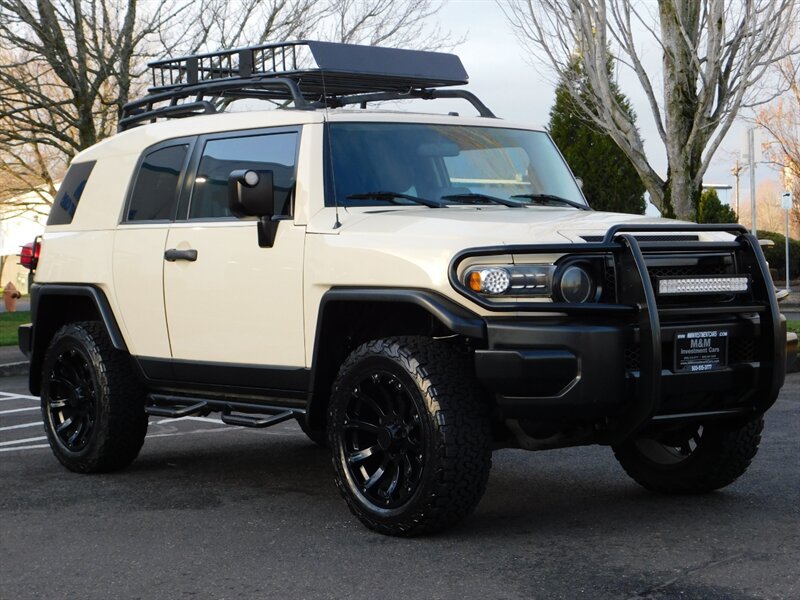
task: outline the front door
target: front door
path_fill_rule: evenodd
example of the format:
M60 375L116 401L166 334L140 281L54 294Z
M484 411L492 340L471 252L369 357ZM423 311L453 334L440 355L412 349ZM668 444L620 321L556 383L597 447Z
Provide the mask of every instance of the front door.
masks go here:
M273 172L276 196L285 203L284 213L290 214L294 183L299 130L284 129L266 132L214 135L200 140L192 176L194 180L185 216L170 227L166 245L164 273L164 294L171 352L179 380L182 365L190 365L200 380L206 375L223 372L246 378L248 373L269 373L272 366L281 369L305 367L303 324L302 278L305 226L297 226L290 220L280 222L273 248L263 248L258 245L257 220L237 219L228 211L227 188L228 173L237 169L269 170ZM284 387L280 385L263 386L251 381L237 381L243 387ZM259 369L236 369L248 365Z

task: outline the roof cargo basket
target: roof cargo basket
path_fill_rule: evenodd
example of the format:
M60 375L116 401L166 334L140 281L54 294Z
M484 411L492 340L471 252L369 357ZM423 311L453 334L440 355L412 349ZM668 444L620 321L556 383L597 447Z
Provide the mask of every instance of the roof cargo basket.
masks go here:
M455 54L314 41L295 41L270 44L156 61L149 64L154 83L144 98L125 104L118 124L120 130L160 118L175 118L215 112L215 102L243 98L264 99L290 103L298 110L359 104L364 108L368 102L413 98L461 98L470 102L483 117L495 116L477 97L465 90L441 90L437 88L467 84L468 76L459 58Z

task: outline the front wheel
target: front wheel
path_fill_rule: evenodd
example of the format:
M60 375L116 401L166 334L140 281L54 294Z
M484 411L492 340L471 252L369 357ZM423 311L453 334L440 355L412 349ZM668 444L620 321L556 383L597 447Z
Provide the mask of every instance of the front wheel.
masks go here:
M628 475L645 488L663 493L682 494L706 493L729 485L745 472L757 452L764 420L760 417L740 426L729 426L721 422L703 425L695 424L644 436L614 447L615 456Z
M465 518L476 507L484 492L491 464L490 433L487 405L480 396L467 361L449 344L421 337L398 337L371 341L357 348L344 362L335 383L329 409L328 432L337 486L352 512L370 529L389 535L412 536L444 529Z
M114 348L102 324L98 322L78 322L65 325L55 334L44 356L41 397L42 415L50 445L57 459L68 469L83 473L112 471L126 467L137 456L146 434L148 419L144 409L144 392L132 371L128 355Z

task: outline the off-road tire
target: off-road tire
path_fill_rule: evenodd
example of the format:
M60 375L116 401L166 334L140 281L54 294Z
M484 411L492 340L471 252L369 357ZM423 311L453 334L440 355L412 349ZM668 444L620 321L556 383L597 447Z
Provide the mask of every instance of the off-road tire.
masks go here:
M45 430L51 447L57 459L69 470L81 473L107 472L121 469L129 465L137 456L143 443L148 424L148 418L144 410L144 391L132 370L129 355L114 348L103 325L98 321L68 323L57 331L47 349L43 360L41 406ZM81 413L86 429L82 435L76 431L76 442L71 448L65 433L58 434L57 429L73 414ZM82 412L75 409L82 402ZM58 407L66 402L60 413Z
M711 492L729 485L746 471L757 452L763 427L763 419L759 417L741 426L729 426L723 423L707 424L699 432L695 447L684 452L685 456L675 458L675 462L669 463L667 451L677 454L677 445L675 440L662 444L655 438L640 438L614 447L615 456L628 475L642 486L653 491L671 494L695 494Z
M423 337L393 337L374 340L360 346L345 360L335 381L329 409L328 432L337 487L354 515L369 528L383 534L399 536L413 536L443 530L461 521L473 511L484 493L491 465L491 437L488 405L480 393L467 359L448 343ZM407 435L391 443L407 450L408 461L397 467L402 488L390 508L378 504L374 497L380 494L380 486L391 489L391 482L383 483L379 480L375 491L364 489L365 480L359 481L359 473L348 467L347 453L353 450L345 423L352 429L356 419L368 420L379 413L362 408L364 388L378 397L376 390L398 390L393 399L385 400L393 413L405 413ZM377 450L390 434L375 434ZM355 434L369 439L370 434L359 431ZM393 445L383 455L391 456Z

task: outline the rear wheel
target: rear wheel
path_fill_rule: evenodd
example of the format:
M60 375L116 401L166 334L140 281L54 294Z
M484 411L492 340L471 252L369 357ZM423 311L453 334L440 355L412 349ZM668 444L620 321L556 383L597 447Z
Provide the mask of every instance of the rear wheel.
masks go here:
M466 517L477 505L484 492L491 464L490 435L487 407L478 394L478 389L468 365L449 344L420 337L398 337L372 341L357 348L342 365L330 403L328 430L338 488L352 511L367 527L384 534L410 536L445 529Z
M760 417L735 428L721 423L695 424L639 438L614 447L615 456L630 477L646 488L654 491L677 494L691 494L708 492L727 486L744 473L757 452L764 420Z
M149 422L144 410L144 392L131 369L128 355L114 348L102 324L98 322L79 322L65 325L54 336L44 356L41 397L42 416L50 445L57 459L70 470L83 473L111 471L123 468L133 461L141 448Z

